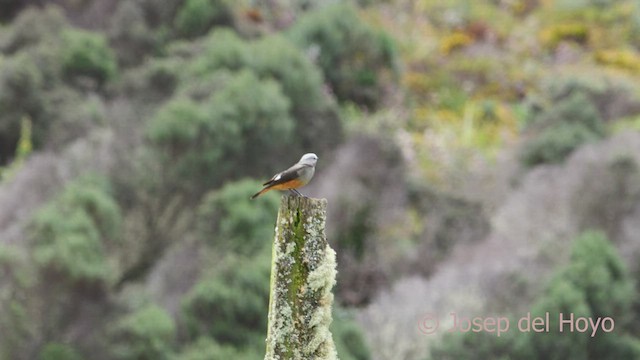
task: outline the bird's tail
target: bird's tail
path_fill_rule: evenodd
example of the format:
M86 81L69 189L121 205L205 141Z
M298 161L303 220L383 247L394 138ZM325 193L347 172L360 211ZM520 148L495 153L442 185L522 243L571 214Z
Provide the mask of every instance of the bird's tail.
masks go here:
M254 199L266 192L272 189L268 187L266 188L265 188L255 194L250 197L250 199Z

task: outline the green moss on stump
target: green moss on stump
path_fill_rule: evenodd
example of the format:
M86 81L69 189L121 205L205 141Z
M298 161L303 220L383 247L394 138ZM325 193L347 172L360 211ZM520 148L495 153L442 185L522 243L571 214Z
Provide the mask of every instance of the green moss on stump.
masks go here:
M329 329L332 319L331 311L333 300L332 288L335 284L336 270L335 252L327 243L324 229L325 225L327 200L287 196L283 196L277 220L275 242L273 248L267 349L265 360L278 359L337 359L334 343Z

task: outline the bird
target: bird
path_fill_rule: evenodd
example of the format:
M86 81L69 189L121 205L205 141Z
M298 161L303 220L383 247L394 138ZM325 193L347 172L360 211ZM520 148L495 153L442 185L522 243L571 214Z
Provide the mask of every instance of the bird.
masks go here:
M299 196L304 196L296 189L307 185L312 178L315 172L315 166L318 160L318 156L313 153L307 153L302 156L298 162L286 170L283 171L276 174L269 180L263 184L264 188L252 196L251 197L252 200L266 192L274 189L279 190L287 190Z

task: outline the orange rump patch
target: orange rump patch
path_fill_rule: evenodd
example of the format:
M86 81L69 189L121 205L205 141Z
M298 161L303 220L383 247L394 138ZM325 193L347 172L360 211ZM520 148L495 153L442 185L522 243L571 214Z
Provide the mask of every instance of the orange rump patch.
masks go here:
M295 179L284 183L275 185L271 187L268 188L270 189L283 190L294 189L298 188L304 185L299 179Z

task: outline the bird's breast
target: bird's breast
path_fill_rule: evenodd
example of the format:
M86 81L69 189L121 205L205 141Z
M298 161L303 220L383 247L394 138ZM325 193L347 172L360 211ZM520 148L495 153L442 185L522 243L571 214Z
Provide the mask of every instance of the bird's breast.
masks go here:
M305 185L310 181L313 176L315 171L315 167L305 167L300 170L299 171L299 179L302 184Z

